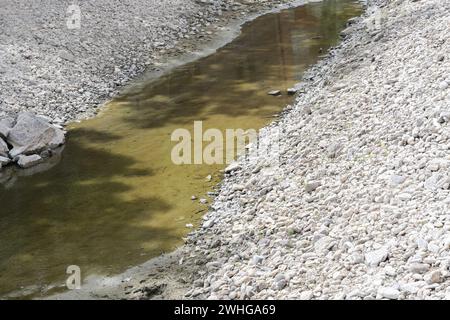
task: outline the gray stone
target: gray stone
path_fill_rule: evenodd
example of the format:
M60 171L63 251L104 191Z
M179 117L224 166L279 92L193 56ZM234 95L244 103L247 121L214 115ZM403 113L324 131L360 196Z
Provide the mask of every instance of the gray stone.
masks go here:
M393 186L394 185L399 185L403 183L406 179L406 177L398 175L392 175L390 179L390 180Z
M313 192L314 191L319 187L321 186L321 182L319 181L309 181L305 183L305 191L309 193Z
M7 137L10 130L11 129L7 127L2 123L0 121L0 139L6 139L6 137Z
M425 281L429 284L433 284L440 283L443 281L442 274L440 270L436 270L428 273L424 276L424 281Z
M282 279L276 282L276 288L277 290L281 290L285 288L287 285L287 281L284 279Z
M301 115L311 115L312 113L312 111L310 107L308 106L304 106L301 110L301 112L300 110Z
M53 126L40 117L38 117L30 113L25 112L20 114L19 115L16 123L9 133L7 142L14 147L10 152L10 156L13 158L19 155L29 155L39 153L47 149L53 149L63 144L65 140L64 133L63 131Z
M30 156L24 155L19 155L18 158L17 164L22 168L29 168L38 164L42 163L43 159L38 155L28 155Z
M215 220L213 219L209 220L207 220L203 223L202 227L206 229L211 227L215 224Z
M435 173L432 176L425 180L424 185L424 187L428 190L432 191L436 191L443 188L445 184L449 182L449 180L447 176L441 174Z
M327 154L329 158L336 158L339 154L342 148L342 145L339 143L331 143L327 148Z
M429 270L430 266L427 264L417 263L413 263L409 266L409 270L413 273L417 273L421 274L425 273Z
M295 88L291 88L287 89L288 96L289 95L294 95L299 91Z
M387 259L389 254L388 249L384 247L380 248L380 249L366 253L365 257L366 263L367 265L371 267L375 267L379 265L379 264Z
M253 256L252 260L252 264L257 265L262 263L264 259L262 256L254 255L256 256Z
M281 95L281 91L279 90L271 90L273 91L269 91L268 94L268 95L277 96Z
M448 88L449 84L448 85L447 81L443 81L439 83L439 88L442 90L446 90Z
M8 135L11 128L13 127L14 123L14 119L9 117L8 117L0 120L0 138L6 139Z
M411 194L404 192L406 193L400 193L398 196L398 198L402 201L406 201L411 200L412 196Z
M315 251L319 253L326 254L336 243L334 239L330 237L326 236L324 236L315 242L314 245Z
M241 169L241 167L239 163L238 162L234 162L232 163L225 169L225 173L230 173L237 170Z
M2 156L0 156L0 168L5 166L9 164L12 160L10 158Z
M8 157L9 151L8 145L6 143L1 137L0 139L0 156L7 157Z

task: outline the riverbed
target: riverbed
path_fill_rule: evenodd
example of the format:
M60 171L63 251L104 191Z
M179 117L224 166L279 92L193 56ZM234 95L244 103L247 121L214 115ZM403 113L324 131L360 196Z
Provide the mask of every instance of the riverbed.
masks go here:
M338 42L340 33L348 19L359 14L361 7L356 0L329 0L262 16L243 26L241 34L233 41L209 56L179 67L155 80L138 83L123 95L111 101L97 117L70 126L66 145L58 162L48 170L28 176L17 176L15 172L0 188L1 215L0 220L0 295L8 297L38 297L64 290L67 265L80 265L83 277L90 275L108 276L116 274L166 252L172 251L183 243L183 237L197 225L213 199L208 195L221 180L223 165L174 165L170 153L176 143L170 140L172 132L177 129L193 130L194 121L203 121L203 129L258 129L269 123L283 108L295 99L285 92L299 82L305 69L316 62L329 48ZM267 95L270 90L281 90L281 96ZM199 203L203 197L208 203Z

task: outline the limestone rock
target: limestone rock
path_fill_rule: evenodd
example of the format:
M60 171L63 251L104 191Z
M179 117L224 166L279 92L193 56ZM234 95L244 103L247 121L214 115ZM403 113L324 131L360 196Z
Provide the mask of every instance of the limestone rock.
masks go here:
M7 140L7 142L14 147L10 152L10 156L13 158L19 155L26 155L37 154L44 150L56 148L64 143L65 139L63 131L53 126L43 119L25 111L24 113L19 114L15 126L10 131Z
M18 158L17 163L20 167L24 169L32 167L43 162L43 159L38 155L28 155L30 156L24 155L20 155L16 158Z

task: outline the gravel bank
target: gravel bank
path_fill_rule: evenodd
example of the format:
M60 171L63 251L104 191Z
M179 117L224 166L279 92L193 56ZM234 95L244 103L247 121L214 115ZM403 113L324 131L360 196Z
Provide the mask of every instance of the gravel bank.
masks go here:
M0 83L0 117L13 116L21 111L29 111L54 119L58 124L94 116L100 105L114 95L127 83L145 70L149 72L160 70L160 64L168 60L194 51L213 38L227 24L234 19L275 7L279 4L290 2L286 0L267 1L263 0L149 0L142 1L130 0L100 0L79 2L80 20L68 20L74 14L67 11L74 1L62 0L23 1L1 0L0 5Z
M261 133L260 141L266 142L274 139L273 128L281 132L280 153L263 154L241 161L238 169L228 174L202 228L190 235L184 250L183 264L200 266L190 279L193 283L185 298L252 299L450 299L450 220L448 214L450 199L450 91L450 42L450 2L438 0L416 1L405 0L389 1L370 1L365 17L356 21L344 33L348 38L330 53L330 57L311 69L305 77L305 85L294 106L287 109L279 121Z

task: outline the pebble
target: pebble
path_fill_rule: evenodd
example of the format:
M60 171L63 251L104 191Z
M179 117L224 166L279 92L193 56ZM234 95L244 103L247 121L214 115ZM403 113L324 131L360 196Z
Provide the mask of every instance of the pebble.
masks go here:
M268 94L269 95L273 96L277 96L281 95L281 91L279 90L271 90L273 91L269 91Z
M373 251L366 253L365 258L366 264L371 267L375 267L379 265L379 264L387 259L389 253L387 249L383 247L378 250Z
M395 300L399 298L400 294L400 291L394 288L390 287L383 287L378 290L378 294L383 298Z

